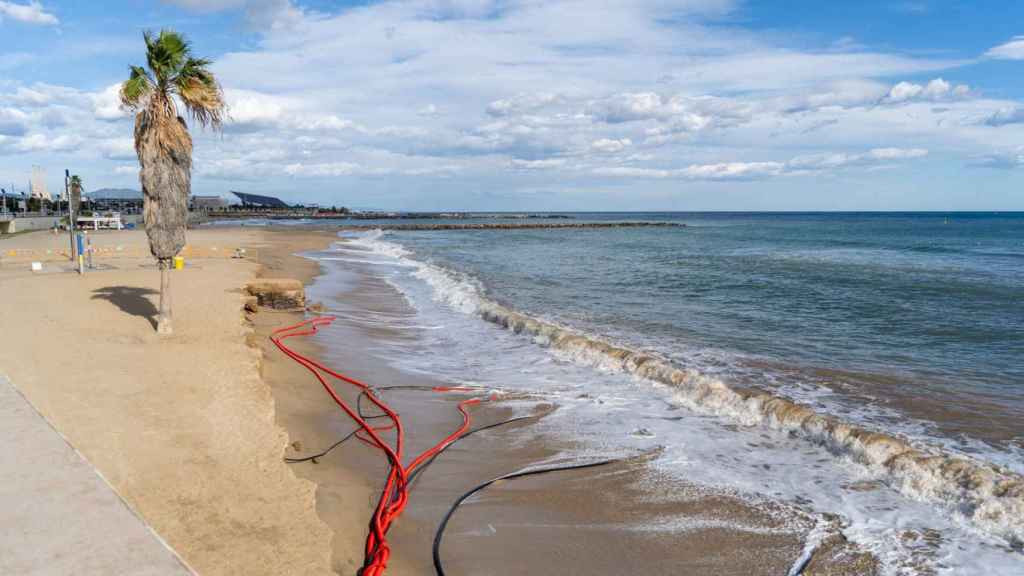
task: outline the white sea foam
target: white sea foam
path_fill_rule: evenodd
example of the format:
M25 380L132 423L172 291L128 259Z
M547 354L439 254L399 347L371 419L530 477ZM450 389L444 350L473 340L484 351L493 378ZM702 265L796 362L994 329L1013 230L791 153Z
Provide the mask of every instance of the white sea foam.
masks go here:
M726 421L749 427L762 426L779 430L827 449L833 455L864 467L866 476L887 479L890 484L915 501L941 503L952 518L962 518L971 526L1019 548L1024 538L1024 483L1019 475L987 462L949 454L938 448L922 447L894 434L870 430L815 411L792 401L760 390L735 389L720 377L676 366L662 356L631 349L551 322L525 315L488 299L477 280L429 263L418 261L403 246L385 241L379 232L355 239L352 243L411 268L411 274L431 287L434 299L459 312L475 315L518 334L526 335L561 358L606 372L627 374L670 390L675 402L699 414L712 415ZM608 408L613 409L613 399L607 398Z

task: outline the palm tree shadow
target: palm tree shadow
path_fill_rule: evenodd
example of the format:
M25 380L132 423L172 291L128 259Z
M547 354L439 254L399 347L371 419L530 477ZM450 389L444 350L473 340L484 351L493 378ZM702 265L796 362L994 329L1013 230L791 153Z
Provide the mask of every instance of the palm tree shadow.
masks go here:
M158 309L147 296L158 295L158 291L146 288L123 286L109 286L94 290L93 300L99 299L108 301L116 306L124 312L131 315L142 317L148 320L155 330L157 326Z

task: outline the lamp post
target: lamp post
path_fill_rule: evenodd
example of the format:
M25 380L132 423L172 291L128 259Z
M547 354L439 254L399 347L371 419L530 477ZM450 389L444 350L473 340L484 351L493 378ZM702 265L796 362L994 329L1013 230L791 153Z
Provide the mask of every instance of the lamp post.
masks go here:
M68 212L69 229L70 251L70 256L73 263L77 257L75 238L75 216L72 210L72 208L69 201ZM70 174L68 168L65 171L65 192L70 199L69 192L69 184Z

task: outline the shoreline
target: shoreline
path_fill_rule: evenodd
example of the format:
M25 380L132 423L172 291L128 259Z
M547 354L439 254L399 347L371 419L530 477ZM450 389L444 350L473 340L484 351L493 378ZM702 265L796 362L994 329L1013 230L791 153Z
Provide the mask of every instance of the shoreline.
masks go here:
M1019 548L1022 528L1020 511L1024 510L1024 476L982 456L954 450L828 412L790 398L754 383L738 384L721 379L712 374L677 364L662 355L560 325L541 316L526 314L479 293L473 282L463 282L459 273L428 263L402 259L402 264L416 270L414 275L431 286L434 298L447 302L470 316L531 340L577 365L636 378L671 391L673 401L690 409L696 415L720 417L727 423L745 427L756 426L779 431L828 452L838 463L849 457L892 486L907 500L940 504L956 521L965 520L990 536L1005 540L1010 548ZM391 255L395 248L385 243L372 249L377 256Z
M307 315L302 311L274 311L261 308L256 314L247 314L247 319L253 329L247 344L260 354L260 376L271 391L275 402L275 420L286 432L289 440L282 456L293 456L301 453L303 448L321 436L328 437L320 429L332 430L347 423L337 418L336 406L326 400L322 389L307 371L282 355L268 339L274 330L303 320ZM361 564L365 522L372 510L370 504L374 492L369 482L346 469L330 470L335 477L329 480L317 469L300 469L292 467L295 474L316 485L316 509L319 518L334 518L330 551L332 574L354 574ZM303 252L320 250L329 247L337 238L335 233L321 230L297 229L260 229L261 237L266 247L259 253L257 277L265 278L278 277L300 280L306 288L322 273L319 262L297 255ZM300 339L289 343L298 351L317 357L322 356L323 348L314 339ZM356 507L349 520L345 511ZM307 306L313 305L312 300L307 299Z
M538 573L557 565L573 565L590 574L641 572L672 566L674 570L712 570L724 574L749 574L754 563L765 573L786 573L801 555L814 524L780 504L760 510L740 499L699 486L680 485L670 494L655 495L646 487L657 474L640 464L602 474L540 478L478 497L482 502L460 509L444 540L446 567L458 573L473 573L473 566L501 565L503 573ZM475 482L575 452L575 442L541 433L527 423L471 439L447 452L417 485L406 514L395 524L390 537L394 552L390 575L430 573L429 540L441 512L461 491ZM349 322L370 312L401 316L411 314L394 289L347 264L342 288L333 288L329 272L316 262L295 256L279 261L285 276L302 279L311 297L323 295L328 309L341 317L331 331L305 341L294 341L298 350L316 355L331 365L369 383L446 385L451 383L428 376L407 374L376 361L373 348L410 338L400 330ZM373 487L385 471L378 453L355 442L313 463L299 464L297 473L317 483L317 512L335 531L333 568L344 574L354 573L362 558L361 546L375 493ZM278 422L288 430L291 456L314 454L353 429L307 372L292 363L272 358L277 349L267 351L262 374L274 392ZM452 397L414 392L388 393L385 399L411 422L409 441L417 450L450 431L455 419ZM875 561L833 533L809 558L815 574L873 574ZM520 411L558 409L543 401L531 407L486 406L474 411L474 423L488 424ZM668 521L691 525L683 542L655 530L650 535L627 527L663 524ZM279 316L259 313L255 317L263 347L272 328L287 325ZM585 544L561 526L591 526ZM268 238L285 239L302 231L268 230ZM480 526L501 532L498 538L476 533ZM645 549L654 562L637 556L635 549ZM567 499L564 485L581 487ZM515 552L521 546L531 557ZM327 342L346 342L344 348ZM718 519L707 526L707 517Z

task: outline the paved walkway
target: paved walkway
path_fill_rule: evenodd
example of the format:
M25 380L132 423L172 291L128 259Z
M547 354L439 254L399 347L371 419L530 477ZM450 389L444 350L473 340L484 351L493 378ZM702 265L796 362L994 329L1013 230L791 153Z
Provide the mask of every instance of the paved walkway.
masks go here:
M0 575L63 575L186 576L192 574L165 545L124 503L95 471L35 410L4 376L0 376Z

